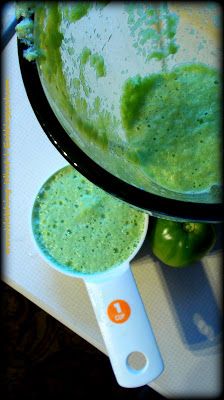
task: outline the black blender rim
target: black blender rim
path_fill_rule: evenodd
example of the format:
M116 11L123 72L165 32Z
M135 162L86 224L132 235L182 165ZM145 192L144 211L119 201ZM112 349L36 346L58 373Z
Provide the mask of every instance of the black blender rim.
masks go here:
M146 191L140 188L131 185L115 176L100 166L82 151L70 137L60 123L53 111L47 99L42 86L35 61L29 62L22 56L26 46L17 38L18 55L21 73L24 85L29 101L38 120L43 130L53 144L61 154L73 167L90 181L112 195L156 217L160 217L166 219L208 222L218 222L222 221L222 203L205 203L189 202L163 197Z

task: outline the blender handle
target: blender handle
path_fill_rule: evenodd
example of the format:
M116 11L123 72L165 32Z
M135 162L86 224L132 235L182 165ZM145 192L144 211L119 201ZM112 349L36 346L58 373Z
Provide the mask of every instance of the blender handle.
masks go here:
M86 280L85 283L106 347L116 379L121 386L129 388L145 385L159 376L163 370L163 362L148 318L134 279L129 263L128 262L123 270L117 274L111 279L90 281ZM132 365L135 354L141 356L141 365Z

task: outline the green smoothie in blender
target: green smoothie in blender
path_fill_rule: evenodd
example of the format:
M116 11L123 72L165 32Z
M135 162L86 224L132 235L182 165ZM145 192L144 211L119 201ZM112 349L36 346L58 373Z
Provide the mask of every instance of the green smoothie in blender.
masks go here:
M50 105L64 128L75 143L91 158L114 175L133 185L154 193L173 198L179 195L190 196L192 201L202 195L201 201L216 202L220 193L221 179L220 89L219 58L216 9L209 4L197 5L162 3L158 5L149 3L94 3L86 4L66 3L36 4L32 45L25 56L37 58L37 65L41 81Z

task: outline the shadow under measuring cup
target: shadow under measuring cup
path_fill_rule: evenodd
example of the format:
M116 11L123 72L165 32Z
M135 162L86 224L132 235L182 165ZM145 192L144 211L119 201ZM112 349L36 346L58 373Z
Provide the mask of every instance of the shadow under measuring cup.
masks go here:
M103 337L106 348L116 379L120 386L129 388L142 386L157 378L163 372L163 362L161 356L153 331L138 290L130 267L130 263L141 247L144 241L148 227L148 215L145 213L144 224L144 228L136 246L134 250L127 260L119 265L113 266L107 270L102 272L88 273L83 273L79 271L64 269L52 260L52 257L47 256L46 251L39 242L33 226L33 217L32 220L32 235L38 250L47 263L55 269L64 274L76 278L83 279L99 326Z

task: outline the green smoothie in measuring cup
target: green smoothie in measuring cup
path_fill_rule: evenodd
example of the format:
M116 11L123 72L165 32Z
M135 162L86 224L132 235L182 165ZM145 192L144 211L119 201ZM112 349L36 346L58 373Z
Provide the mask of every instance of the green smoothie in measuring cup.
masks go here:
M129 258L138 245L145 226L145 214L114 198L95 186L82 176L72 166L67 166L54 174L42 187L38 194L33 207L32 220L33 233L38 244L44 254L54 263L65 271L73 271L85 273L101 272L120 264Z

